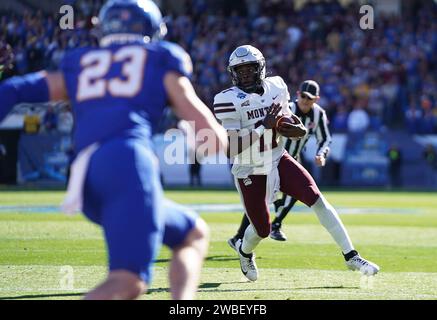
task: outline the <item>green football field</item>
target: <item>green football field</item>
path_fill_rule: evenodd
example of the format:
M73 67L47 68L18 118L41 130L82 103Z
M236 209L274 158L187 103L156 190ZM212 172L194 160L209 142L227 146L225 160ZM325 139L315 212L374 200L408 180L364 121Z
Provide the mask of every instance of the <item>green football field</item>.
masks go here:
M236 191L167 191L167 197L181 203L205 205L200 212L211 228L211 239L209 251L201 277L198 299L224 300L243 299L437 299L437 193L401 192L326 192L325 196L338 210L355 246L364 257L380 265L381 271L376 277L362 277L359 272L348 271L338 248L328 234L320 225L315 215L301 205L285 220L284 230L288 237L288 242L279 242L269 239L264 240L256 250L259 270L259 280L253 283L245 280L239 268L239 259L225 241L236 231L241 215L239 211L227 212L226 205L233 211L240 201ZM0 193L0 299L77 299L104 278L106 273L106 252L100 229L79 215L71 217L59 213L55 208L61 201L64 193L59 191L2 191ZM146 299L170 299L166 277L169 253L164 247L156 264L153 283L149 292L140 298ZM214 212L215 205L224 205L224 212Z

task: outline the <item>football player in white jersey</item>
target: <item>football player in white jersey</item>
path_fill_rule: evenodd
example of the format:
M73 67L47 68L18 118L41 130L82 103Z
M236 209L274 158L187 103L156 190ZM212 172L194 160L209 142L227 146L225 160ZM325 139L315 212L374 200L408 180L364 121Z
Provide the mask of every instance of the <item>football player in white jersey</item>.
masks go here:
M317 82L313 80L305 80L300 85L300 89L296 92L297 98L288 104L291 112L298 116L308 131L307 135L301 139L287 139L284 146L287 152L295 159L302 164L301 154L311 136L316 138L318 146L314 160L316 165L320 167L324 167L330 150L329 146L332 140L328 125L328 119L325 111L317 102L320 97L320 88ZM274 202L276 217L272 222L272 230L270 234L271 238L278 241L287 241L285 233L281 230L282 222L297 201L297 200L284 193L282 197ZM241 223L236 235L227 242L232 246L239 239L243 238L245 230L250 223L246 215L244 215Z
M231 54L228 67L234 86L217 94L214 100L214 113L224 128L228 131L229 143L227 154L233 161L232 171L237 189L250 224L245 230L244 237L233 246L239 255L241 270L249 280L254 281L258 279L258 271L255 261L254 250L261 240L269 236L271 229L270 216L268 206L274 199L278 190L304 203L315 211L321 223L328 231L342 250L347 266L352 270L360 270L363 274L372 275L379 271L379 266L362 258L354 248L348 235L336 211L322 195L310 174L284 150L282 137L299 139L306 135L307 131L297 116L293 115L288 107L289 94L286 84L280 76L266 78L266 67L265 60L261 52L253 46L245 45L236 48ZM286 123L277 128L276 123L280 115L293 117L294 124Z

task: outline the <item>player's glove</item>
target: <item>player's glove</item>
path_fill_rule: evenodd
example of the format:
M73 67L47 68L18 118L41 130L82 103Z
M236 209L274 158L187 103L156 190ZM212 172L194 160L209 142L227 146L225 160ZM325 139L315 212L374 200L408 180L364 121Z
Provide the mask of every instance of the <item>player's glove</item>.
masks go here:
M262 122L262 123L266 130L267 129L271 129L275 128L277 119L279 117L277 117L282 108L280 104L274 104L274 102L271 106L270 110L267 113L265 117Z

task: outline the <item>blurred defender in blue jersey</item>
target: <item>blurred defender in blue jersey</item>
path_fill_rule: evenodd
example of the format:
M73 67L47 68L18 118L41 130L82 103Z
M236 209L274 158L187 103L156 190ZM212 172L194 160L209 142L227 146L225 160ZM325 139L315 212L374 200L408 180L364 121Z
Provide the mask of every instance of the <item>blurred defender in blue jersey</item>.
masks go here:
M159 169L150 145L154 127L162 115L168 100L173 105L175 112L180 118L195 122L197 131L206 128L212 131L215 138L208 142L227 149L227 136L206 106L198 99L188 78L192 68L190 58L181 47L161 40L165 30L160 11L150 0L110 0L101 10L99 18L101 35L100 48L86 48L74 50L66 54L60 72L52 73L41 72L12 78L0 84L0 121L15 104L23 102L43 102L51 100L70 100L75 118L75 129L74 133L75 155L65 202L63 206L66 211L82 210L89 219L102 226L109 254L109 273L107 279L87 295L87 299L133 299L143 293L151 279L151 267L162 242L174 250L169 276L173 299L192 299L196 291L203 261L208 245L206 224L199 218L185 209L163 199L163 194L159 179Z

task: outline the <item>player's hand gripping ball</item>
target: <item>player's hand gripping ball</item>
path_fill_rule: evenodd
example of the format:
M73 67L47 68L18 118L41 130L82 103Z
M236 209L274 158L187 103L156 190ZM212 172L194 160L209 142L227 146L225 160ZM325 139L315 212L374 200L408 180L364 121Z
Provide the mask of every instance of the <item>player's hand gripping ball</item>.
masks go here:
M289 117L283 116L279 117L276 122L276 131L280 134L288 138L297 139L299 139L303 137L307 132L307 131L298 117L294 115L291 116L293 117Z

